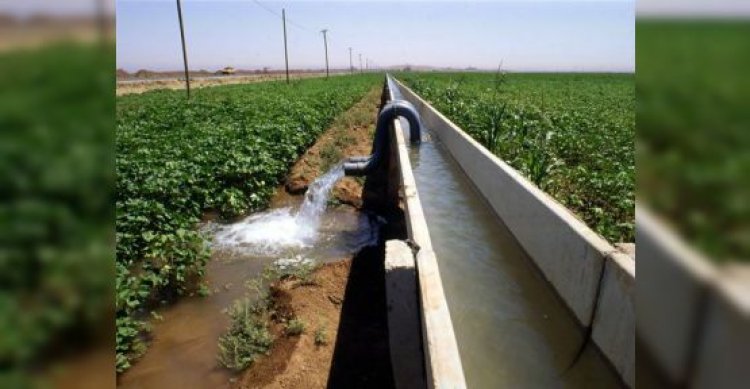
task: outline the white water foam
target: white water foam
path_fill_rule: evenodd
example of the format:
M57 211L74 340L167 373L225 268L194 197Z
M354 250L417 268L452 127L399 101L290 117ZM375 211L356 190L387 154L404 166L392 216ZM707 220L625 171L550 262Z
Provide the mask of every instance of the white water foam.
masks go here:
M215 235L214 244L220 247L235 248L245 253L259 255L275 255L293 249L309 247L316 242L321 221L321 217L326 208L329 194L336 182L344 176L343 166L339 164L313 182L307 190L304 201L298 211L294 212L292 208L281 208L253 215L237 223L226 226L220 227Z
M273 265L282 270L291 269L296 268L300 266L308 266L312 265L316 262L309 258L304 257L301 255L297 255L289 258L282 258L274 261Z

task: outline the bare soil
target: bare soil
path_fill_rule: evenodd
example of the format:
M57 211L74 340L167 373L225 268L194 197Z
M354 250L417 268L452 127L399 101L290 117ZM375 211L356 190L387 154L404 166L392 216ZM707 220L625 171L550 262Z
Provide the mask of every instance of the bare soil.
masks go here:
M254 363L244 374L239 381L237 387L246 388L321 388L326 387L333 354L333 342L336 338L338 329L340 308L343 299L351 264L350 259L339 262L327 264L316 270L309 285L302 285L297 281L282 281L272 286L272 296L275 308L279 314L272 326L272 331L276 339L270 354ZM299 336L285 336L283 320L295 318L305 323L305 331ZM326 344L315 344L315 334L317 330L325 331L327 338Z
M137 94L159 89L167 89L176 90L185 88L184 76L171 76L160 79L153 79L149 77L155 77L154 75L143 79L136 79L118 80L116 87L116 95ZM206 87L235 84L251 83L285 79L286 75L282 73L254 74L249 74L226 76L211 75L208 71L206 74L200 77L195 77L191 75L191 90ZM289 73L293 79L297 79L318 77L322 77L326 73L314 72Z
M18 50L39 49L49 45L61 42L72 42L90 44L98 41L104 38L107 44L113 44L114 27L114 20L108 19L104 21L105 30L101 30L98 21L93 18L81 17L57 17L35 16L27 20L21 20L6 14L0 16L0 53Z
M285 187L287 192L294 195L304 193L309 185L320 175L345 158L353 156L369 155L371 151L376 118L379 110L381 93L381 87L375 87L366 94L364 98L335 120L331 126L301 158L293 166L286 180ZM351 177L346 177L337 183L333 190L333 195L340 203L354 206L358 208L362 206L362 180Z
M271 327L276 339L269 355L258 360L245 371L235 384L236 388L392 388L393 384L387 333L387 311L384 286L383 249L381 245L364 249L353 258L323 265L314 272L310 282L295 280L280 281L272 287L272 299L277 314ZM306 324L305 330L299 337L284 334L285 322L294 317ZM325 332L325 342L316 342L316 335L320 330Z

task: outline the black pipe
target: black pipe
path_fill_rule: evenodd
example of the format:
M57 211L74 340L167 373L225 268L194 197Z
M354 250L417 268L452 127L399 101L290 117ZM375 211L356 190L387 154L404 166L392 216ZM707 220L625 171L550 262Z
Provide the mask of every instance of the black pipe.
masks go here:
M421 139L421 120L417 111L413 105L407 101L403 100L395 100L386 104L378 115L373 145L373 150L371 156L361 156L349 158L344 164L344 171L347 176L362 176L370 173L381 164L385 157L384 155L388 149L390 126L394 119L401 117L406 118L409 124L410 130L410 142L415 143L419 143Z

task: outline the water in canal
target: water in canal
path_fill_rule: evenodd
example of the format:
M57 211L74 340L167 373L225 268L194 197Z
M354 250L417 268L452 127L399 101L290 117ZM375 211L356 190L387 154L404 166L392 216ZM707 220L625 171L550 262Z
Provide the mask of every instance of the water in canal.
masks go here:
M615 373L589 342L580 359L570 367L583 341L583 332L506 227L502 224L439 142L427 132L421 145L411 147L410 155L418 190L436 255L451 315L468 387L473 388L597 388L618 387L620 383Z

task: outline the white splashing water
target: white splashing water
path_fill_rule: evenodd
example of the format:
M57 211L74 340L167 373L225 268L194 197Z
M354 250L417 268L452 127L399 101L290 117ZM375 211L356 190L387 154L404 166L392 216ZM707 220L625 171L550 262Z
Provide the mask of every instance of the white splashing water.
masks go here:
M336 182L344 176L343 165L339 164L317 179L308 187L303 204L296 213L290 208L277 209L253 215L237 223L219 228L215 236L214 244L221 247L238 248L246 253L260 255L274 255L285 251L291 248L302 248L311 246L316 242L321 221L321 217L326 208L329 195Z

